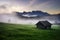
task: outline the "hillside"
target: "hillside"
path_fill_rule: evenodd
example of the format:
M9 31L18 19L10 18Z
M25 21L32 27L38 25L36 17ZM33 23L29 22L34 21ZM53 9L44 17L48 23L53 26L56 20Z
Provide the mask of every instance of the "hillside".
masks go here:
M28 25L16 24L10 24L4 23L0 23L0 40L60 40L60 30L47 30L37 29L35 25Z

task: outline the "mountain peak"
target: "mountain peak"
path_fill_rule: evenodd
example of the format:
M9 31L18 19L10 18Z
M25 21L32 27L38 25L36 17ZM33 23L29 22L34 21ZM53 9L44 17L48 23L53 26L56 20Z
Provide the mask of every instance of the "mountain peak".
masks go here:
M30 17L38 17L43 16L47 16L51 15L46 12L41 11L37 11L27 12L23 11L25 12L19 13L21 12L17 12L15 13L19 16L28 17L29 16ZM35 15L36 15L37 16L35 16ZM27 16L26 16L26 15L27 15Z

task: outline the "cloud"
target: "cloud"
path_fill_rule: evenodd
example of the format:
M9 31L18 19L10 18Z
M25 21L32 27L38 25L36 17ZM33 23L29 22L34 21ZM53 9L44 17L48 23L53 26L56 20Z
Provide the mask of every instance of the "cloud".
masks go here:
M15 11L16 11L20 12L18 11L23 12L24 10L27 11L27 8L23 6L17 5L12 5L8 4L10 5L6 4L7 5L3 4L5 5L0 5L0 13L11 13Z
M4 5L0 5L0 9L6 9L6 6Z
M34 4L36 1L37 0L31 0L29 3L30 6Z
M54 10L55 12L57 9L57 13L60 9L60 6L58 5L60 5L58 1L60 0L55 0L57 1L53 0L0 0L0 12L1 10L0 14L2 12L6 13L4 12L8 12L19 11L21 11L19 12L26 11L39 10L45 11L51 13L53 13L54 12L55 14ZM53 10L53 12L52 11L50 10Z

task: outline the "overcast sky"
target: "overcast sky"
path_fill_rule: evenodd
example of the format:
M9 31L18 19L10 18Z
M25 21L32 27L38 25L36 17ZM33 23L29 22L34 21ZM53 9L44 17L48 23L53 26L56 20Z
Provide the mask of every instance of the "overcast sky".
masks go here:
M28 11L26 12L34 10L39 10L50 13L51 14L55 14L60 13L60 0L0 0L0 13L10 13L16 11L23 12L24 11Z

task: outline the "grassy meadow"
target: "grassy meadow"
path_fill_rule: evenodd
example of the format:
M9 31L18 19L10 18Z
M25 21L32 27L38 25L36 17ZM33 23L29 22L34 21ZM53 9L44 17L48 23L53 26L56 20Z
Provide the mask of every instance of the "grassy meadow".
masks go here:
M52 25L52 29L50 30L37 29L35 25L29 25L17 24L12 24L4 23L0 23L0 40L60 40L60 27L59 29L60 25Z

